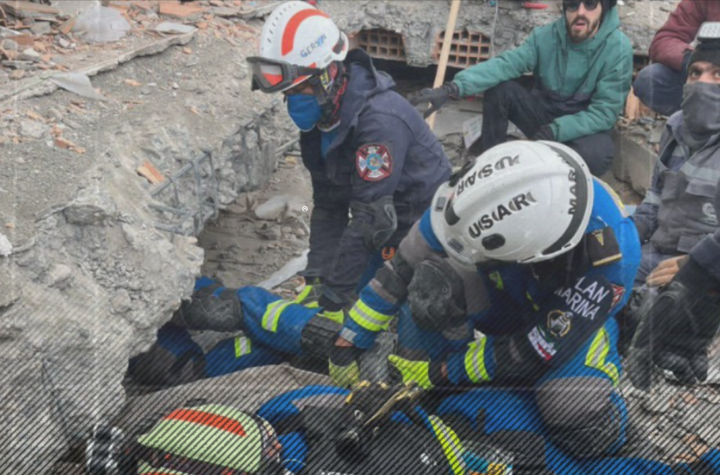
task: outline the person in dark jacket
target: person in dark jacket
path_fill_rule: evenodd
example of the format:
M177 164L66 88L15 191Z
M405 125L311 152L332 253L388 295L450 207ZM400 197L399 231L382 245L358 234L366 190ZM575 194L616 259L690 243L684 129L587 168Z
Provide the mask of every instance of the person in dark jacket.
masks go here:
M675 11L671 13L666 23L656 34L651 44L649 52L652 64L640 71L633 85L636 96L646 105L658 113L669 116L680 110L683 97L683 87L686 83L688 62L694 48L693 43L703 22L720 22L720 1L682 0Z
M636 387L647 391L651 388L653 365L671 371L682 384L694 384L706 380L708 373L708 347L720 328L720 228L708 235L693 248L688 255L677 263L678 270L668 271L670 282L661 289L657 298L641 307L638 328L631 347L626 366L631 380ZM720 206L720 180L716 186L714 203L716 208Z
M701 42L689 59L689 76L684 89L685 100L682 109L669 118L661 144L661 149L654 172L651 186L644 200L633 216L643 247L643 258L634 286L639 287L646 283L652 286L665 285L673 276L666 271L677 269L677 258L686 255L705 237L718 229L717 211L713 203L717 179L720 175L720 80L720 39ZM660 267L661 262L672 258L676 260L667 262Z
M369 56L361 50L348 51L347 38L325 14L304 2L288 2L278 6L265 23L260 42L260 55L248 59L253 71L253 85L265 92L281 92L285 95L290 116L301 131L301 148L303 161L312 177L314 208L312 212L309 261L304 275L311 284L319 280L324 284L319 304L327 312L337 312L352 301L352 296L373 255L380 255L383 248L396 246L429 204L437 187L450 176L450 164L439 142L414 108L393 89L394 83L389 76L376 70ZM375 259L378 266L383 259Z
M454 80L436 89L425 89L413 100L413 104L431 103L427 114L434 112L449 100L484 93L482 148L485 151L507 140L508 121L512 122L528 137L535 140L550 140L564 143L578 152L587 163L593 175L600 176L608 170L616 152L609 133L621 112L630 88L632 75L633 53L629 39L619 29L620 23L615 0L564 0L563 5L564 16L551 24L536 28L521 46L457 74ZM535 79L535 89L530 93L514 80L531 71Z

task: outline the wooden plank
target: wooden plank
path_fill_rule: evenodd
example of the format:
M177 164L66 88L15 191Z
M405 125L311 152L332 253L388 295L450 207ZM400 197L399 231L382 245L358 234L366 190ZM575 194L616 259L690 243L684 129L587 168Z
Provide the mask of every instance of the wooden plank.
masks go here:
M434 83L433 88L438 88L443 84L445 77L451 45L461 0L452 0L450 11L443 41L443 47L441 51L440 59ZM436 113L427 118L427 122L431 130L434 128L435 118Z
M634 121L638 119L640 115L640 110L641 102L634 93L634 90L631 88L630 92L627 97L624 116L631 121Z

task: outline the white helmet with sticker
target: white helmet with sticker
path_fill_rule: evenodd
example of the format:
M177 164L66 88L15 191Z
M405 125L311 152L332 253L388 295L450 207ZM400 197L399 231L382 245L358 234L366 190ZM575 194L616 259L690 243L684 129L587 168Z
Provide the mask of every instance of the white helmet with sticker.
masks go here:
M326 14L305 2L299 1L291 1L279 5L268 17L263 27L260 40L259 56L248 58L253 71L254 88L258 88L266 92L277 92L287 90L308 79L313 75L320 75L332 62L345 60L348 50L348 38Z
M431 220L433 231L450 257L466 265L474 265L490 260L521 263L532 263L550 259L571 250L579 243L585 233L591 214L594 197L592 177L586 164L575 151L564 145L553 142L514 141L496 146L484 153L436 192L431 211Z

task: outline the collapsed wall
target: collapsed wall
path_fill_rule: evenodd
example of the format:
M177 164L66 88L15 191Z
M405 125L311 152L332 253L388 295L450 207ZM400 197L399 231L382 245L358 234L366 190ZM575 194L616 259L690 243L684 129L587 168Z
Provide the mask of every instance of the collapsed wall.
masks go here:
M372 56L392 60L406 61L409 65L422 67L438 63L449 11L450 1L419 2L411 0L384 2L369 0L323 0L322 7L357 42L365 47L370 46ZM465 0L461 5L449 60L449 67L463 68L473 65L521 44L535 27L552 22L561 15L561 1L543 0L549 6L546 10L523 9L519 0L497 0L493 2L478 0ZM666 21L669 14L679 2L675 0L627 1L618 8L621 21L621 28L629 37L636 55L637 67L646 64L648 47L656 31Z
M46 473L72 442L84 437L94 424L105 422L121 408L125 397L122 384L129 357L142 351L154 340L156 329L168 320L183 298L189 296L204 257L193 236L215 209L233 201L239 193L265 184L276 166L275 147L289 140L289 130L271 97L250 93L244 54L255 49L251 41L241 46L207 35L182 48L172 48L161 55L135 60L93 79L93 85L106 95L107 101L92 101L61 90L49 96L13 101L1 116L0 135L12 138L0 147L0 231L13 247L9 255L0 254L0 405L0 420L2 473ZM167 186L151 183L137 172L139 167L156 178L159 173ZM73 148L58 147L58 129Z

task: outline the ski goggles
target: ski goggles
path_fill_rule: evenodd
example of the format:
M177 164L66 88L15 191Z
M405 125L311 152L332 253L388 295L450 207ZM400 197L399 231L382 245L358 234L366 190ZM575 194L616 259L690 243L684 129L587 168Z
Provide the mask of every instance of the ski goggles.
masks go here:
M563 6L564 10L571 12L576 12L579 8L582 3L587 11L591 11L595 10L600 3L600 0L563 0Z
M260 90L266 93L278 92L286 90L310 77L319 76L323 73L323 69L293 65L283 61L269 59L255 56L246 59L252 70L252 91Z

